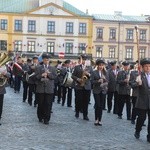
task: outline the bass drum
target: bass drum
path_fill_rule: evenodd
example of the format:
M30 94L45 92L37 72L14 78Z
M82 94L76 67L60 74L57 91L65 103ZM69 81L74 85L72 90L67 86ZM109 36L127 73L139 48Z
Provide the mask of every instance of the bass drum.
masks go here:
M71 78L72 74L71 72L67 72L67 73L64 79L63 84L65 87L72 87L73 79Z

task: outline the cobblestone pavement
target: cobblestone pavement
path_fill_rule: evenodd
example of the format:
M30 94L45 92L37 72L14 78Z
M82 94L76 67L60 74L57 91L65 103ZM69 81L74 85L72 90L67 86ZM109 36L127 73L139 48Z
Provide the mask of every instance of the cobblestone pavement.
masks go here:
M126 119L125 114L123 120L119 120L116 115L109 114L104 110L103 119L103 127L98 127L94 126L94 119L93 98L92 101L92 105L89 105L89 116L90 120L89 122L82 120L82 113L79 119L75 119L74 114L74 108L63 107L55 102L53 106L53 112L49 126L39 123L36 114L36 108L27 104L22 102L22 92L18 94L13 93L13 89L7 87L7 94L5 95L3 115L2 118L2 124L0 127L0 149L3 150L150 150L150 144L146 140L146 127L143 127L143 131L141 133L141 137L138 141L133 137L135 127L128 121Z

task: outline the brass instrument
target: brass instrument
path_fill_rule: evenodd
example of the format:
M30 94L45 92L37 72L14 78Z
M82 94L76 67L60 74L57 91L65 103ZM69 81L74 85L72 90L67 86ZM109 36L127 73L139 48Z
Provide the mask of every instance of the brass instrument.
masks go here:
M84 85L85 87L85 84L88 79L87 72L88 74L87 70L87 66L83 71L82 74L82 78L81 76L82 81L80 85L83 87Z
M5 53L1 53L0 60L0 87L4 86L7 82L7 77L4 75L2 74L5 72L7 72L7 69L5 65L7 62L11 60L11 58Z
M71 87L73 82L72 75L72 73L71 72L67 72L63 81L63 85L66 87Z

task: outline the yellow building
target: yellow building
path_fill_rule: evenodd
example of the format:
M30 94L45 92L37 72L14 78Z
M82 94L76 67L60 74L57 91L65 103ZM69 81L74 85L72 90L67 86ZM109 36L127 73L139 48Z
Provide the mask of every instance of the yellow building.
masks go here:
M18 51L22 54L26 55L30 55L34 53L49 52L54 58L58 57L59 53L65 53L65 58L69 57L76 58L79 54L84 53L91 53L92 45L92 31L93 33L92 21L93 17L79 10L73 6L62 0L11 0L13 1L0 0L0 51Z
M98 57L102 57L106 59L107 60L113 60L122 61L126 60L131 61L136 61L138 58L137 48L139 50L140 58L146 57L150 57L150 24L148 16L126 16L121 14L123 13L119 12L115 12L115 14L113 15L94 15L93 26L93 42L94 48L93 53L93 57L97 58ZM134 26L138 25L138 34L136 31ZM139 44L137 44L137 41L139 41Z

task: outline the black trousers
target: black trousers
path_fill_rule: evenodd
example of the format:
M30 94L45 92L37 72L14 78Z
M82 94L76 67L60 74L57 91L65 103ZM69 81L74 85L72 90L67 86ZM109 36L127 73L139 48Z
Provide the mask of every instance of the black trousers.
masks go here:
M113 92L108 91L107 95L108 93L107 98L107 103L108 111L111 111L112 109L112 100L114 97L114 102L113 113L116 114L118 113L118 92L117 91Z
M126 107L127 119L131 119L131 108L130 95L119 95L118 106L118 116L122 116L124 105L126 102Z
M132 101L132 108L131 119L134 120L135 120L137 116L137 112L135 107L137 99L137 97L133 96L131 97Z
M52 102L53 98L53 94L42 93L38 93L38 102L37 115L39 120L45 119L43 120L48 121L49 121L51 116Z
M146 120L146 116L148 113L148 128L147 129L148 133L147 138L150 139L150 109L146 110L140 109L137 108L137 114L138 116L136 124L136 132L140 132L142 129L142 125L143 127L144 121Z
M28 84L26 81L23 81L23 101L26 101L27 98L29 85Z
M0 120L2 116L3 107L3 104L4 94L0 94Z
M105 93L104 95L102 92L98 94L94 94L95 106L95 120L97 120L101 121L102 118L103 106L104 101L105 97Z
M38 104L37 103L37 98L36 89L36 85L34 84L29 84L28 97L28 103L32 105L33 97L34 93L35 95L34 105Z
M106 94L103 94L103 110L106 110Z
M14 86L14 91L18 91L19 93L20 90L22 77L18 76L15 76L15 77L14 81L15 79L14 83L15 81Z
M88 106L90 94L90 90L82 89L76 89L75 92L75 109L76 113L80 113L79 112L82 108L83 112L83 117L87 117L88 113Z
M62 95L62 89L61 85L58 84L58 98L57 102L59 102L60 103Z
M68 107L71 106L72 102L72 88L66 87L63 86L62 89L62 105L64 105L66 100L66 94L67 96L67 105Z

